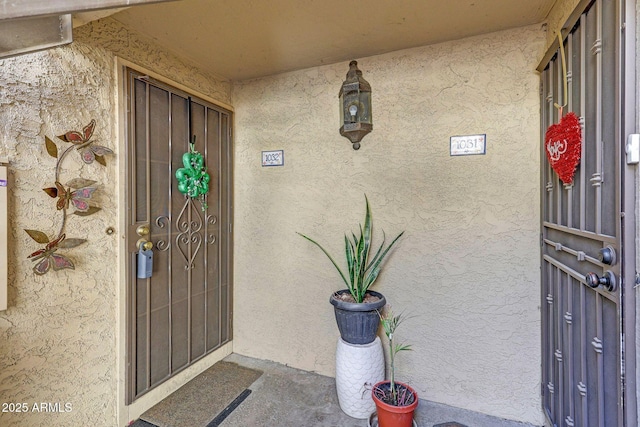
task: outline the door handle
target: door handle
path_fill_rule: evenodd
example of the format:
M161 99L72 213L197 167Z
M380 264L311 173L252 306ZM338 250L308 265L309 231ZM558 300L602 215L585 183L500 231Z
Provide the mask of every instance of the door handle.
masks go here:
M596 273L592 272L588 273L585 277L586 280L586 284L592 288L596 288L601 286L610 292L616 291L617 285L616 278L614 273L608 270L604 274L601 278Z
M153 247L153 243L150 241L143 239L139 239L136 246L137 246L140 251L144 250L147 251L151 250Z

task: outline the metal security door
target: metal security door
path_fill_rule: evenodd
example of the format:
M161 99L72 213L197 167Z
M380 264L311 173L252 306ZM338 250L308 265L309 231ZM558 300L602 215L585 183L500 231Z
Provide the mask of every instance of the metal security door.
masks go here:
M131 402L204 356L231 340L231 273L232 269L231 210L232 149L231 142L231 112L194 97L127 68L126 72L127 110L127 245L129 256L127 264L128 292L128 388L127 401ZM205 204L197 198L188 198L177 190L176 170L184 167L183 154L189 151L189 143L195 135L195 150L204 156L204 164L210 177L209 188ZM144 244L151 248L153 265L151 278L139 278L138 252Z
M542 400L548 424L552 426L601 427L636 426L635 378L635 308L633 297L635 253L634 246L634 194L631 168L625 164L624 149L625 136L633 124L634 95L625 88L633 88L633 55L627 56L624 52L633 52L633 30L626 39L624 28L632 28L634 5L626 5L624 1L600 0L581 3L563 32L563 47L566 59L567 96L563 95L565 79L560 49L555 46L541 65L542 77L542 135L550 125L559 122L559 110L554 104L567 102L563 112L572 111L579 115L582 132L582 154L572 185L564 185L549 165L546 144L542 142L542 334Z

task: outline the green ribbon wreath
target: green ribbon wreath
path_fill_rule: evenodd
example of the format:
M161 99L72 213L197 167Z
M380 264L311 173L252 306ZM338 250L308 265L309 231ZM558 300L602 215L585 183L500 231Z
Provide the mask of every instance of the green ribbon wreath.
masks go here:
M195 150L195 134L192 141L189 145L189 151L184 153L182 157L184 168L180 168L176 171L175 175L178 181L178 189L181 193L186 195L191 198L199 198L204 212L207 208L205 197L209 190L208 184L210 180L210 176L206 171L202 154Z

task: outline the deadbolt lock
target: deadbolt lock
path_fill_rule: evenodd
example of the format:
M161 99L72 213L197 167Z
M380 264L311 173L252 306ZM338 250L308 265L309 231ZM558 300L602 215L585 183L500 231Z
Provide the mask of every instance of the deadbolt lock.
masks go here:
M610 265L614 265L616 262L616 253L614 248L610 246L608 246L599 250L599 259L603 264Z
M137 227L136 231L137 235L141 236L145 236L149 234L150 232L149 226L145 224L146 225L141 225Z

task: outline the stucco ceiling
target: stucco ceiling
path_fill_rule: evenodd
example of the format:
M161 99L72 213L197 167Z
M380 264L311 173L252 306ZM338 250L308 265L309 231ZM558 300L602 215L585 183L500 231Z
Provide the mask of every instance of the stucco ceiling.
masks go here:
M114 14L115 19L156 40L174 53L191 60L210 72L227 79L236 81L266 76L283 72L356 59L406 48L426 45L486 33L543 22L556 0L353 0L349 1L327 0L183 0L179 1L132 7Z

